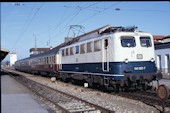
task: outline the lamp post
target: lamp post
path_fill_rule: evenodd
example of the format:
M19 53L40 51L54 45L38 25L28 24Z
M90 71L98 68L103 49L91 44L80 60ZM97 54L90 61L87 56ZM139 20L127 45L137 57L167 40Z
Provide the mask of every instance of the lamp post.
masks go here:
M33 35L35 38L35 54L37 54L37 50L36 41L36 35L34 33Z

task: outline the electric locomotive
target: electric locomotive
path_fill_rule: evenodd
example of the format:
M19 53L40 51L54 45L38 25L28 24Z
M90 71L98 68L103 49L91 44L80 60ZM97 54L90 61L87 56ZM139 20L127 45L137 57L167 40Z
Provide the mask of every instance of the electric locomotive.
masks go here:
M136 87L140 86L144 89L150 88L152 87L148 87L151 82L156 79L158 75L157 70L155 63L154 52L154 46L152 34L143 32L136 31L136 27L127 28L121 27L115 27L107 26L106 28L99 30L97 35L86 36L85 38L81 37L79 41L71 45L60 48L59 52L61 63L59 67L59 73L61 74L58 76L64 80L74 79L83 80L89 83L90 86L97 85L107 88L112 88L118 90L121 88L124 89L128 89L132 87Z

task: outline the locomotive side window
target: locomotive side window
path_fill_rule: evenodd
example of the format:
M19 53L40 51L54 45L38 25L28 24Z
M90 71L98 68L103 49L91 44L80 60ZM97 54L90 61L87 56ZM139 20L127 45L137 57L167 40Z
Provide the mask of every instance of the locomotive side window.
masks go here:
M95 41L94 42L94 51L100 51L101 49L101 41L99 40Z
M71 47L70 50L70 55L73 55L73 47Z
M69 54L69 48L66 48L66 56L70 55Z
M90 43L87 43L87 53L90 52L92 52L92 42L88 42Z
M76 54L80 53L79 52L79 46L75 46L76 50Z
M152 46L150 37L140 37L140 43L142 47L151 47Z
M63 49L62 52L62 56L65 56L65 52L64 54L65 50L64 52L65 49Z
M80 52L81 54L85 53L85 44L82 44L80 47Z
M104 42L104 46L106 50L108 46L108 39L105 39Z
M122 38L121 36L121 43L122 47L135 47L136 45L134 37L127 36L123 36Z

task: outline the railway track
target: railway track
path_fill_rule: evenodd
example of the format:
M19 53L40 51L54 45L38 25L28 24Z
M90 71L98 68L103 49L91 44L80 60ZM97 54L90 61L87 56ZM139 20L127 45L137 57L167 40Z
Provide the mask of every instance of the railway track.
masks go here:
M156 93L150 92L138 91L134 91L136 92L121 92L117 93L111 92L113 93L108 92L108 94L110 94L116 96L124 97L130 99L136 100L144 103L155 108L159 111L161 112L162 108L162 103L157 96ZM80 104L78 100L76 104L74 101L71 103L75 103L75 109L76 107L76 105L82 105L83 107L83 103L85 106L87 105L89 109L85 110L84 108L84 112L93 112L93 113L97 112L101 113L99 112L106 113L113 112L115 111L111 111L99 106L97 106L94 104L90 103L86 101L84 102L89 104L85 104L84 104L82 100L81 98L80 100ZM62 107L59 109L64 109L66 108L63 106L67 105L67 103L69 103L71 99L67 101L62 103L63 102L53 101L55 100L50 98L55 96L54 95L58 95L54 93L53 96L51 93L51 95L47 94L47 96L43 98L47 98L47 100L51 101L52 99L52 103L57 104L55 103L60 103L56 105L56 106ZM42 92L41 95L44 96L45 90L47 86L45 85L39 84L41 85L35 85L39 83L34 83L34 81L30 83L24 82L26 86L29 86L29 84L32 84L30 88L31 90L34 87L39 87L40 90L37 92ZM35 76L25 74L24 77L19 77L18 75L14 78L20 79L24 79L28 76L29 77L37 77ZM64 112L74 112L74 110L72 111L71 110L70 108L73 108L72 106L70 107L71 104L68 104L69 105L65 107L69 109L65 110L67 111L62 111ZM170 99L169 99L164 103L165 105L165 107L170 108ZM47 88L52 90L47 90L47 93L55 91L51 87ZM19 72L15 72L14 70L14 73L16 73L20 75L22 75L25 73ZM98 89L89 89L91 90L98 91ZM13 73L13 71L11 69L9 72ZM72 97L72 95L68 95L68 97ZM77 109L77 113L78 111L82 112L81 111L80 109L79 110ZM74 97L72 98L76 98L80 99L78 97ZM76 108L82 108L78 106ZM35 88L36 91L37 88ZM20 80L23 81L25 80ZM65 94L60 94L63 95ZM58 96L61 97L63 96ZM80 87L82 87L81 85ZM110 97L112 97L111 95ZM63 98L62 100L64 100ZM68 110L70 109L70 111ZM101 93L101 90L100 91Z
M162 105L163 103L165 108L166 107L170 108L170 97L168 100L164 101L164 103L160 101L160 99L158 98L156 93L152 92L136 91L138 92L122 92L116 93L112 93L110 94L115 95L131 99L137 100L142 102L148 105L155 107L158 111L162 112Z
M27 78L23 76L16 74L10 72L9 75L22 84L28 88L37 95L44 98L55 105L56 106L61 110L61 113L114 113L114 111L111 111L107 109L97 105L93 104L74 96L60 91L52 88L48 86L38 83Z

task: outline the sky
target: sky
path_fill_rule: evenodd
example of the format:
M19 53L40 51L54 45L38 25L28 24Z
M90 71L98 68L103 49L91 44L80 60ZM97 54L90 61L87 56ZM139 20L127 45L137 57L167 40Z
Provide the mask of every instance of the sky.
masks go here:
M129 2L124 1L120 2L112 1L105 2L99 1L95 1L93 2L1 2L1 48L7 49L11 52L17 53L18 60L24 58L29 57L30 54L29 49L35 47L35 41L37 48L50 47L50 46L55 47L60 44L64 42L64 37L72 37L75 35L80 35L82 34L106 25L117 26L137 26L139 31L144 31L152 34L153 35L163 35L165 36L170 35L170 1L164 1L138 2L133 1ZM76 27L74 30L69 27L71 25L78 25L81 27ZM4 60L4 61L9 60L9 54ZM114 10L118 8L120 10Z

